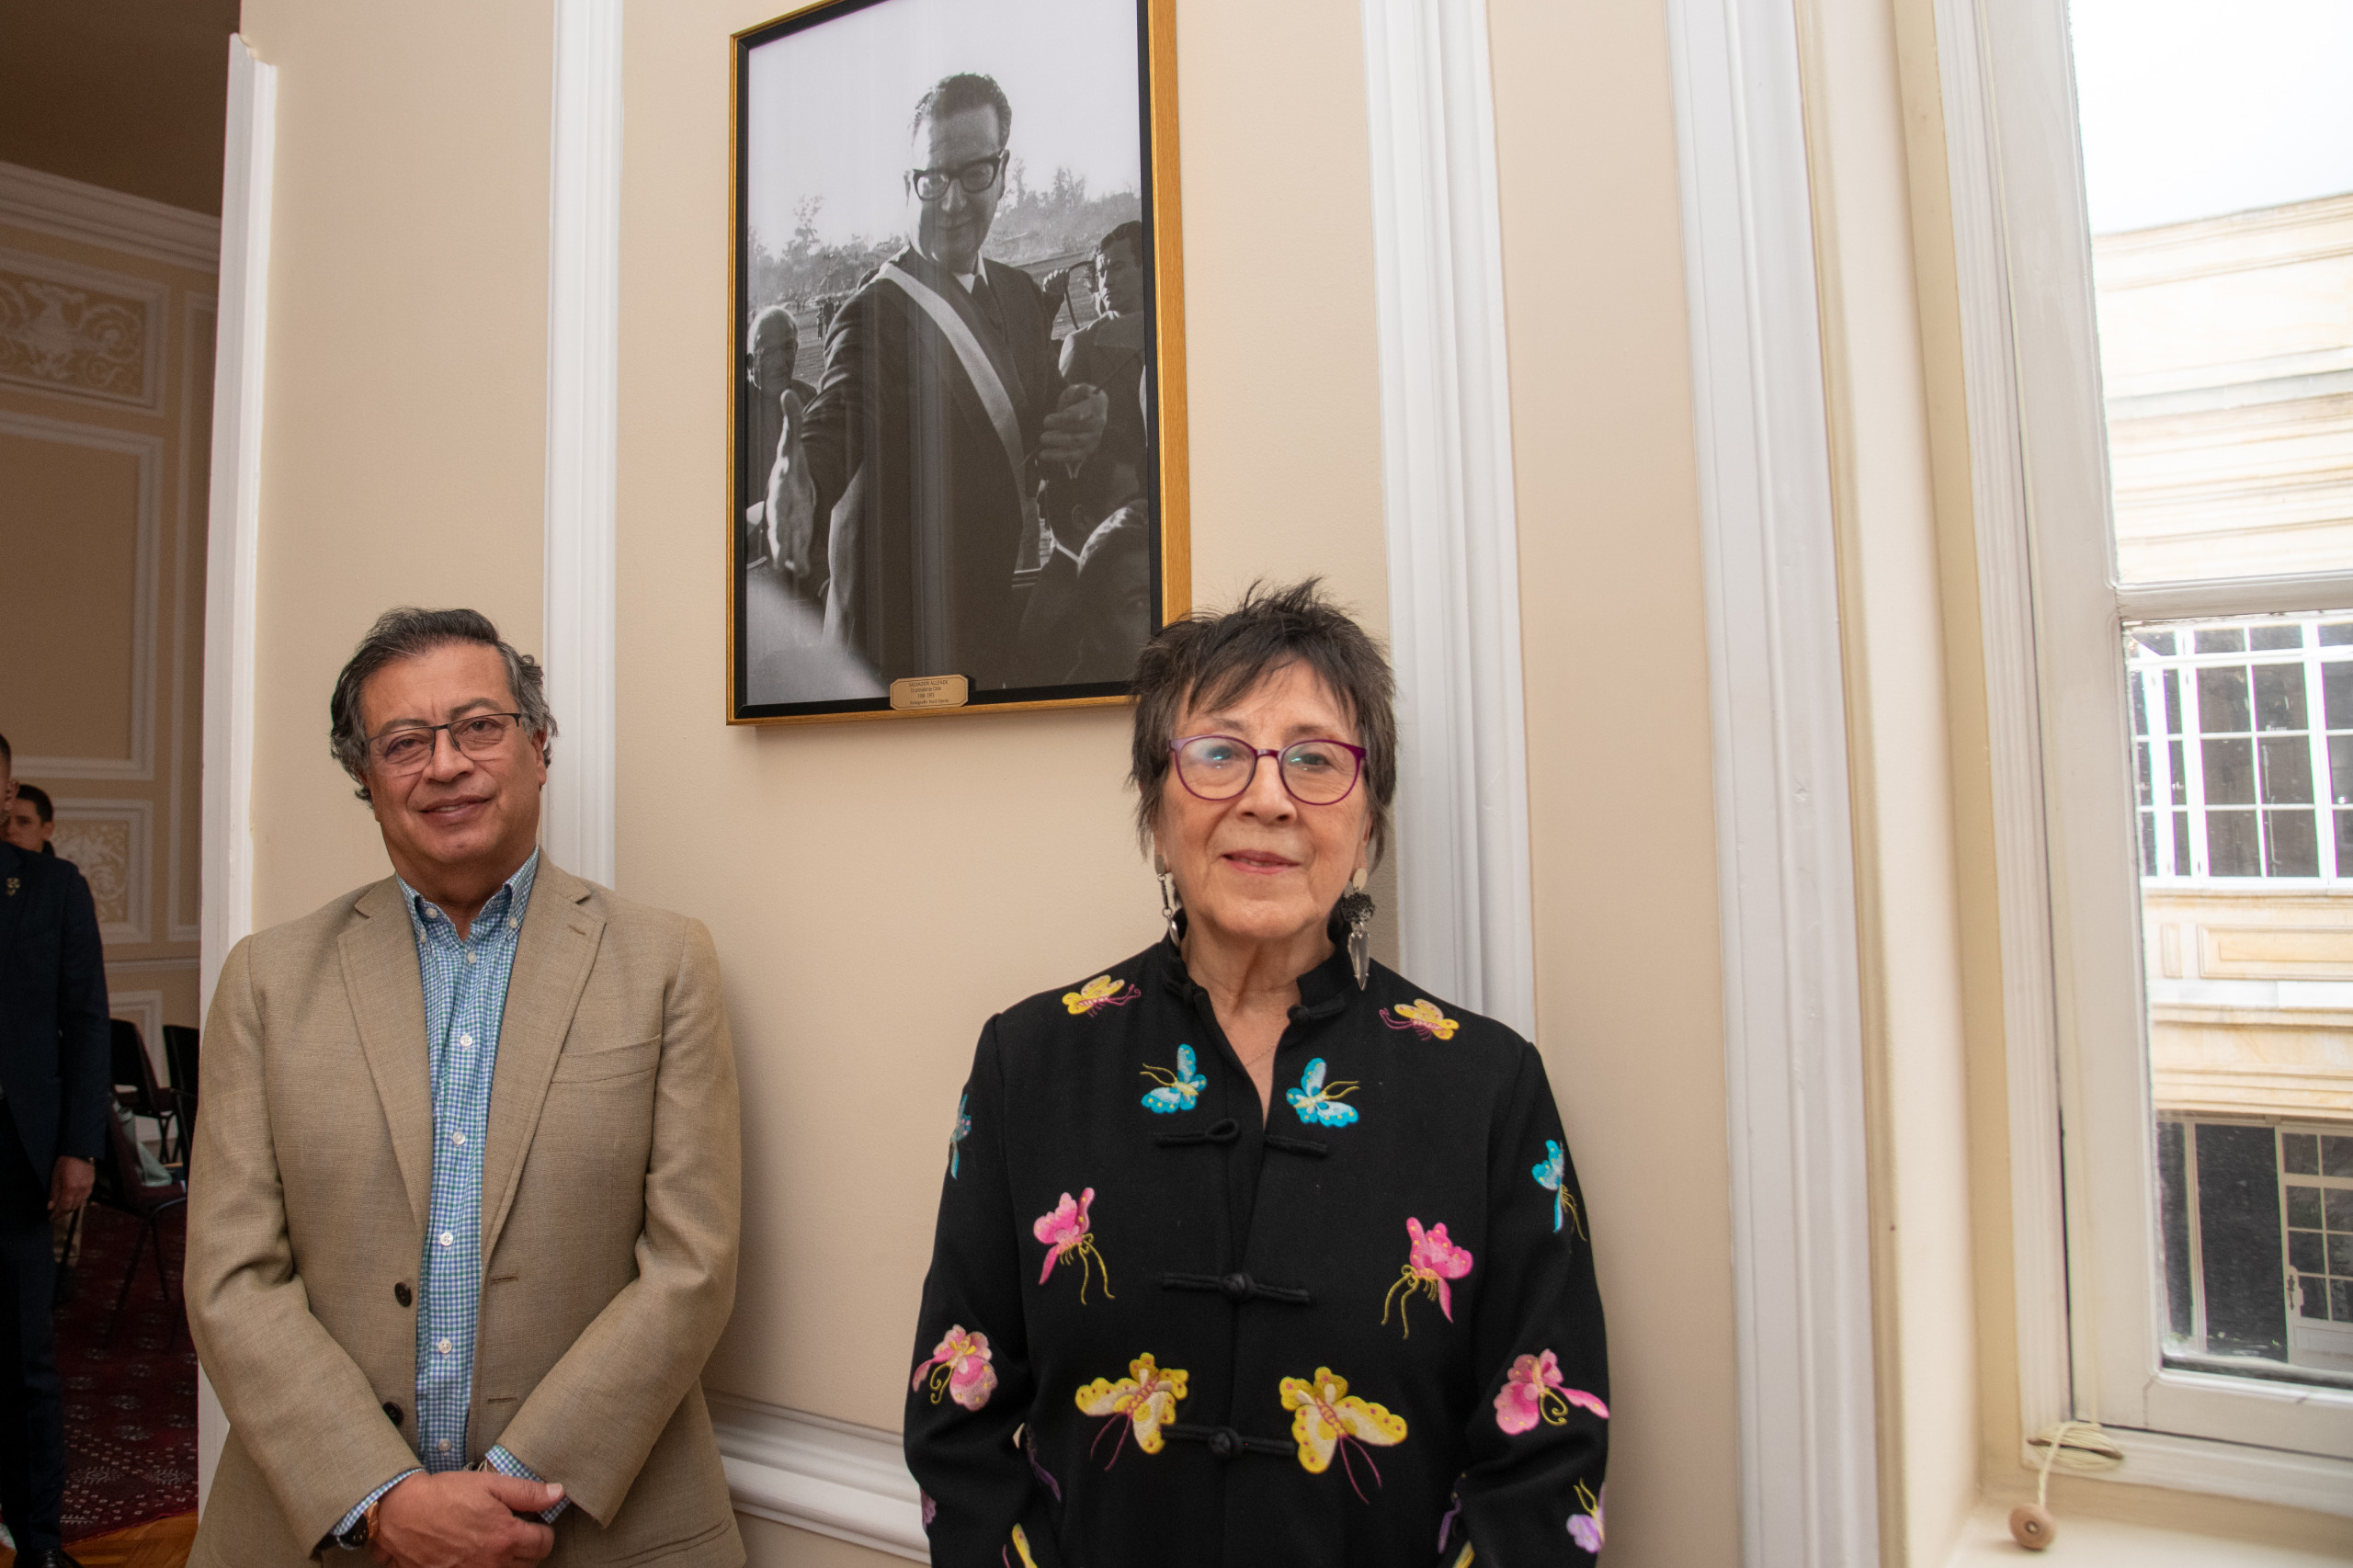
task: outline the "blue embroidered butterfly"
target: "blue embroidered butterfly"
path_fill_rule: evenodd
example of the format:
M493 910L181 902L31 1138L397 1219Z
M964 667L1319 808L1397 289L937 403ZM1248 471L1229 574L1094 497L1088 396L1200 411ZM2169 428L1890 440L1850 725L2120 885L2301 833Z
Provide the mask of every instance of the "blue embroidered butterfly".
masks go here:
M1359 1085L1354 1081L1336 1082L1327 1088L1325 1084L1326 1063L1321 1057L1311 1060L1306 1065L1300 1086L1285 1090L1286 1100L1294 1108L1302 1123L1319 1123L1331 1127L1347 1126L1359 1119L1357 1109L1340 1103L1338 1098Z
M1554 1194L1554 1230L1557 1234L1563 1227L1564 1217L1576 1217L1578 1236L1585 1235L1575 1199L1567 1189L1565 1183L1566 1156L1562 1145L1558 1141L1547 1139L1547 1157L1531 1168L1531 1174L1539 1185Z
M971 1117L965 1112L969 1098L968 1093L960 1097L958 1116L951 1134L949 1175L952 1180L958 1176L961 1164L961 1144L970 1134L972 1124Z
M1197 1054L1189 1045L1180 1045L1177 1050L1176 1072L1147 1064L1142 1070L1142 1074L1153 1078L1160 1086L1147 1092L1140 1101L1146 1109L1160 1114L1172 1114L1194 1109L1199 1094L1207 1085L1207 1077L1197 1072Z

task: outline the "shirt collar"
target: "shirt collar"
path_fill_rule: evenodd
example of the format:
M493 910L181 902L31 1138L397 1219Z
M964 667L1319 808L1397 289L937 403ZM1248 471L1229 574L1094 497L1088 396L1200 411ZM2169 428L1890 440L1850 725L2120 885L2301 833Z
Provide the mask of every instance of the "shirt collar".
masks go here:
M517 926L529 900L540 853L537 848L483 906L470 926L477 938L511 920ZM422 933L434 921L447 922L447 916L396 873L395 879L414 926Z

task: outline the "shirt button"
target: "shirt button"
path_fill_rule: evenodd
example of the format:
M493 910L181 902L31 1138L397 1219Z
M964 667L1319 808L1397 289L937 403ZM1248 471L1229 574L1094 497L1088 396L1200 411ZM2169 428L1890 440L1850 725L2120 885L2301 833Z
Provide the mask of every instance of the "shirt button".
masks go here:
M473 1037L469 1033L461 1033L460 1042L461 1046L470 1047L473 1044Z
M450 1439L445 1437L438 1440L437 1445L437 1450L445 1453L450 1450Z
M477 955L472 952L468 952L466 959L467 963L471 966L475 964L477 960Z
M518 923L514 917L509 917L506 924L509 929L517 928Z
M1249 1274L1237 1272L1224 1276L1221 1281L1221 1292L1231 1301L1238 1303L1248 1300L1254 1292L1255 1283Z
M439 1354L447 1355L451 1352L452 1341L446 1337L438 1341L437 1345L437 1349Z
M453 1244L454 1238L453 1233L445 1231L438 1237L438 1244L446 1248Z
M467 1141L463 1132L457 1132L452 1135L453 1143L460 1146L463 1146Z

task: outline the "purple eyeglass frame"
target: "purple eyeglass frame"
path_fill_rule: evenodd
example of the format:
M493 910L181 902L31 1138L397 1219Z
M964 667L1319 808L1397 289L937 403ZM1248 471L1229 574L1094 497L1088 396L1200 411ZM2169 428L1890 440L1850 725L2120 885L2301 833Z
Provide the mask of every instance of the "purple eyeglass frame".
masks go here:
M1367 748L1329 737L1310 737L1279 749L1253 748L1241 737L1213 733L1178 738L1170 743L1171 767L1182 787L1195 798L1216 804L1240 798L1252 788L1259 762L1266 757L1278 757L1291 745L1316 744L1337 745L1353 755L1357 767L1347 790L1329 801L1308 801L1297 794L1278 765L1278 778L1286 794L1302 806L1333 806L1345 802L1361 781ZM1225 740L1253 756L1253 772L1233 793L1223 796L1206 796L1186 781L1181 764L1181 748L1192 743L1210 739Z

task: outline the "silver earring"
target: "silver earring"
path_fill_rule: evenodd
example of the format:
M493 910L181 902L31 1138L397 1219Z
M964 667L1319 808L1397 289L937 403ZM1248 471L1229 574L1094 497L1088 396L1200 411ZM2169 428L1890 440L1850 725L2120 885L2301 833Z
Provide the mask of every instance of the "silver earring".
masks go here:
M1377 906L1365 890L1369 878L1368 869L1360 866L1352 876L1348 891L1338 901L1335 913L1347 926L1347 948L1355 980L1360 991L1367 987L1370 964L1370 926Z
M1175 881L1164 858L1154 849L1154 867L1159 884L1167 940L1172 949L1181 949L1181 939L1177 918L1181 906L1176 892Z

